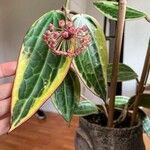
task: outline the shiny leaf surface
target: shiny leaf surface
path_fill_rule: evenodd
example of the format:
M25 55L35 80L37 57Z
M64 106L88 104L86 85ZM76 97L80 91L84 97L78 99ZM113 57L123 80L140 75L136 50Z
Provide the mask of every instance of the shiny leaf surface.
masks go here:
M140 111L140 115L142 122L144 132L146 133L149 138L150 138L150 119L141 109Z
M76 106L74 111L74 115L81 116L85 116L93 114L97 114L98 113L98 109L96 105L90 101L88 100L81 100Z
M43 35L47 29L48 25L51 23L58 27L58 22L62 19L66 19L63 13L59 11L52 11L47 13L35 22L31 27L25 36L20 55L18 63L17 71L15 80L12 94L11 115L12 116L11 121L11 127L10 131L17 127L31 117L41 106L53 93L63 81L69 69L70 65L72 61L72 58L60 56L57 56L51 53L43 39ZM70 46L70 50L74 50L74 42L72 42ZM62 47L64 50L67 46L62 43Z
M115 107L118 108L124 108L124 106L128 103L129 99L129 97L123 96L116 96L115 99Z
M140 97L141 100L140 101L139 107L140 106L150 109L150 94L142 94ZM133 104L135 100L135 96L131 97L129 101L129 105L132 105Z
M74 110L77 103L78 105L78 102L80 98L80 85L79 80L75 73L71 69L65 79L61 85L56 91L53 95L52 97L52 101L54 105L58 111L63 117L67 122L70 122L74 113Z
M103 15L112 20L117 20L118 16L118 2L108 1L96 1L98 2L94 2L94 6L99 10L97 11L100 11ZM144 18L146 15L145 13L136 9L132 9L134 8L128 6L126 12L126 20L131 20L140 18Z
M100 26L98 22L92 17L87 15L81 14L82 15L77 15L73 17L74 23L76 27L81 27L84 25L86 25L89 31L89 33L91 36L91 43L88 47L82 54L75 58L74 65L75 69L76 67L77 72L81 79L90 90L98 95L102 98L105 99L106 94L107 76L107 51L106 42L103 31Z
M132 70L134 69L132 69L128 66L124 64L119 64L118 80L118 82L121 82L135 79L139 76ZM109 64L107 70L107 76L108 82L111 82L112 70L112 64Z

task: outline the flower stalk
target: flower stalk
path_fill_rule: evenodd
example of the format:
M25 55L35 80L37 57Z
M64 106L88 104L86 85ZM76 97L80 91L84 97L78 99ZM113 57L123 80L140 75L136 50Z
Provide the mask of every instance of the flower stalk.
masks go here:
M150 42L149 40L149 44L146 56L144 65L141 77L141 79L138 86L137 93L136 98L135 96L135 101L133 109L132 119L131 122L131 126L132 126L136 125L137 121L137 114L139 105L141 100L140 97L141 95L144 91L145 87L144 87L147 81L148 75L149 75L150 63Z
M68 10L69 8L70 0L66 0L65 3L65 9Z
M113 63L112 76L112 78L110 88L110 98L109 105L108 122L108 127L113 127L114 110L115 104L115 100L117 84L117 79L119 67L119 63L120 59L121 51L122 42L124 29L125 20L126 12L126 4L127 4L126 0L120 0L119 3L119 8L118 19L116 32L115 47Z

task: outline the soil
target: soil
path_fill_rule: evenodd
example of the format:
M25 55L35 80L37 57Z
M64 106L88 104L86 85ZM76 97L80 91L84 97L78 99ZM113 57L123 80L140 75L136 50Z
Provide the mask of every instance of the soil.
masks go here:
M99 114L90 115L85 117L84 117L87 121L88 119L88 122L99 125L105 127L107 126L107 119L104 113L100 112L99 113ZM119 124L117 124L116 123L115 128L126 128L130 127L131 117L132 116L128 114L124 121ZM114 120L118 119L118 117L119 117L121 112L119 110L115 110Z

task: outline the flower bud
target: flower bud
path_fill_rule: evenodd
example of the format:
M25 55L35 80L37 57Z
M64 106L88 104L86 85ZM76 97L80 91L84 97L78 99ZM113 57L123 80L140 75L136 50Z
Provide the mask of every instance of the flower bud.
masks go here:
M65 30L62 34L63 38L66 39L69 37L69 33L66 31Z
M64 20L60 20L59 22L59 26L62 27L66 26L65 25L65 21Z
M84 32L87 32L88 30L88 28L85 24L82 28L83 33Z
M55 40L56 39L60 36L60 33L58 32L54 32L53 36Z
M54 30L54 26L55 25L51 24L48 26L48 30L53 31Z

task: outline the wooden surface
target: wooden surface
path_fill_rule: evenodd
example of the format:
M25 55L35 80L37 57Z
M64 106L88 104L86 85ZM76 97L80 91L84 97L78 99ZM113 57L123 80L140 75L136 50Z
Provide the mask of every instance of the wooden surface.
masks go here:
M57 115L52 113L48 113L47 115L47 119L43 121L38 120L34 117L31 119L26 123L17 129L12 133L8 135L5 135L0 137L0 150L74 150L74 137L75 129L77 126L78 122L78 118L74 118L70 128L68 128L68 126L63 120L60 116ZM145 135L144 138L146 142L147 149L145 150L150 150L150 141Z
M65 123L61 117L57 115L52 113L48 113L47 115L47 119L43 121L37 120L35 116L26 123L17 129L13 132L11 134L0 137L0 150L73 150L74 144L74 138L75 128L77 125L77 119L73 120L73 124L69 129L67 124Z

